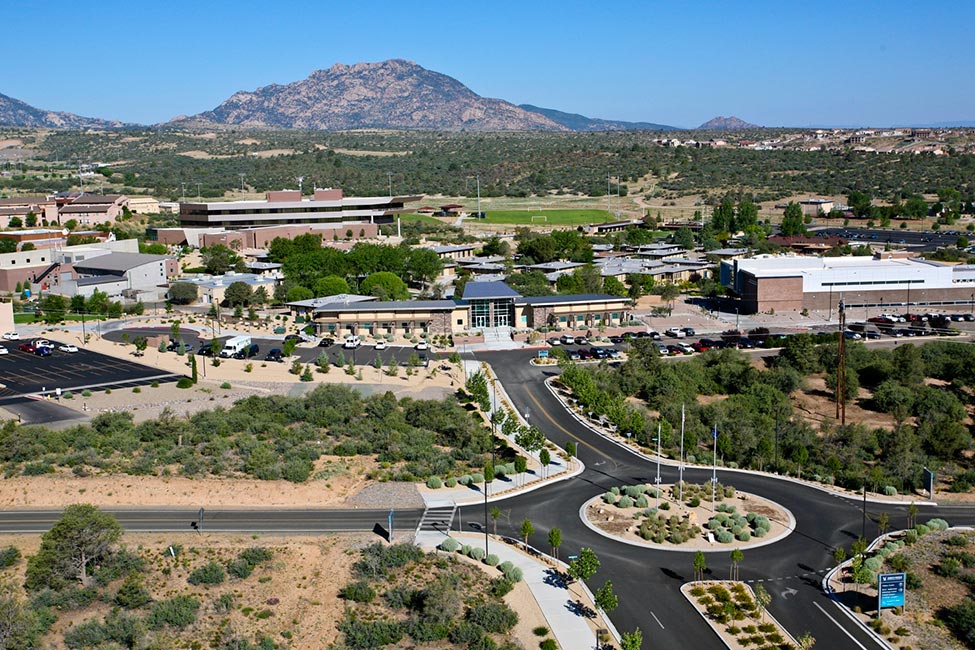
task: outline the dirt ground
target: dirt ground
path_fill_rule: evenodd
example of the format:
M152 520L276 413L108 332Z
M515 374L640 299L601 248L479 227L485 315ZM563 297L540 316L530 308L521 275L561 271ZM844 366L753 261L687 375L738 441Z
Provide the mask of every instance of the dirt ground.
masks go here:
M252 640L259 635L267 635L282 647L319 650L330 647L340 636L336 626L343 616L345 605L337 591L351 581L351 567L357 558L356 550L377 540L371 535L314 536L230 535L183 533L141 533L125 535L121 543L147 557L150 565L146 573L146 586L157 601L181 593L194 594L202 604L195 624L176 634L182 647L189 647L197 640L206 648L215 636L230 631L239 636ZM250 577L242 580L229 577L223 584L203 588L190 586L186 580L189 572L213 559L223 562L232 559L242 550L257 546L273 550L274 556L270 563L258 567ZM513 633L527 648L537 644L531 628L547 624L529 588L522 582L504 599L519 615L520 621ZM98 603L80 611L62 613L46 639L53 642L72 626L86 619L103 617L111 611L111 604ZM16 546L25 558L36 553L40 543L40 535L2 535L0 546ZM26 560L21 560L17 565L4 571L4 577L20 585L23 581ZM235 608L228 613L218 612L214 606L218 598L227 593L234 594ZM177 560L168 554L169 546L183 545Z

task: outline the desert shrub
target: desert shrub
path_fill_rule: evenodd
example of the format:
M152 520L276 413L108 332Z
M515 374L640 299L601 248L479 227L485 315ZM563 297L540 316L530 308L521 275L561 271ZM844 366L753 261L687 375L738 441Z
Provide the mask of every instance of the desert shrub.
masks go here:
M463 486L469 486L472 481L471 475L465 475L460 476L457 480L458 483Z
M473 546L465 544L461 546L460 552L461 554L469 557L473 549Z
M621 490L625 495L631 498L635 499L643 495L646 489L642 486L626 486Z
M883 491L884 496L896 496L897 492L896 487L888 485L889 486L884 486Z
M499 563L499 559L497 555L493 554L488 554L484 560L485 564L491 566L495 566Z
M144 584L141 574L134 572L128 575L120 586L115 598L115 602L120 606L127 609L133 609L141 607L149 603L152 599L150 593Z
M619 496L620 494L620 490L618 487L614 486L610 488L610 492L614 494L614 496Z
M229 382L224 381L220 386L221 390L222 389L228 390L232 388L232 386L230 382Z
M906 577L906 585L907 589L911 590L915 590L920 589L923 585L923 580L916 574L912 572L907 572Z
M187 595L180 595L155 603L145 622L150 629L158 629L167 626L182 628L195 622L200 603L194 597Z
M729 531L725 530L721 530L714 533L715 539L720 543L724 544L731 543L734 538L733 534Z
M645 495L641 495L636 499L634 503L635 507L640 508L647 508L649 504L647 497Z
M633 499L628 496L622 496L617 503L616 506L622 509L627 509L633 507Z
M956 577L961 567L961 563L957 558L951 557L944 557L941 561L936 569L937 573L945 577Z
M223 566L213 560L191 572L187 579L188 583L192 585L207 584L219 584L224 582L226 576Z
M424 554L422 550L415 546L403 543L386 546L378 542L362 549L360 558L353 566L353 571L359 576L367 579L385 577L387 569L401 567L421 559Z
M737 539L740 541L745 542L749 541L751 538L751 532L746 529L740 531L737 535Z
M492 595L498 598L502 598L509 593L514 587L514 582L505 576L501 576L492 580L490 584L490 591Z
M193 381L189 378L183 377L178 380L175 387L182 389L187 389L193 387Z
M349 648L366 649L370 650L383 646L398 643L403 637L402 627L398 622L382 621L359 621L354 614L350 614L338 624L339 631L345 635L345 643Z
M18 562L21 557L21 554L18 548L14 546L8 546L0 551L0 568L7 568L12 566Z
M943 619L948 626L958 638L967 641L975 638L975 601L968 597L964 597L958 604L953 607L948 608L944 615Z
M440 489L442 486L442 481L438 476L432 476L427 479L426 486L431 489Z
M339 593L340 597L346 600L361 603L368 603L373 601L376 596L375 590L370 586L368 582L360 580L349 584L342 588Z
M506 633L518 623L518 614L502 603L491 602L478 605L468 610L467 619L479 625L487 631L493 633Z
M864 562L864 566L872 572L876 573L882 568L883 560L878 557L869 557Z
M913 530L908 530L905 534L904 541L906 545L911 545L917 542L919 538L917 531Z
M451 630L449 636L450 641L455 644L466 644L470 647L479 642L484 636L484 631L482 627L470 621L462 620L455 625Z
M479 547L474 547L470 553L470 557L478 561L482 561L485 556L485 552L483 548Z
M533 628L532 632L536 636L542 637L546 636L549 632L548 628L544 626L540 626Z
M439 548L444 551L451 553L456 552L460 547L460 543L456 539L448 537L440 543Z
M700 506L701 502L700 498L699 498L695 496L691 498L688 502L689 507L696 508Z
M603 493L602 498L605 503L611 505L616 502L617 496L610 492L608 492L604 494Z
M511 582L516 583L521 581L523 577L523 573L521 568L517 567L513 567L509 570L504 572L505 577L509 579Z
M485 479L483 473L475 473L471 475L471 479L472 483L476 484L483 483Z
M444 486L448 488L452 488L456 486L457 484L457 479L453 477L448 477L444 482Z
M943 519L938 518L934 518L929 520L925 524L928 529L936 531L941 531L945 530L949 527L947 522Z
M539 645L539 650L558 650L558 646L556 641L552 639L546 639L541 641Z
M945 540L945 543L951 546L959 547L963 547L969 545L969 540L966 536L962 535L955 535Z

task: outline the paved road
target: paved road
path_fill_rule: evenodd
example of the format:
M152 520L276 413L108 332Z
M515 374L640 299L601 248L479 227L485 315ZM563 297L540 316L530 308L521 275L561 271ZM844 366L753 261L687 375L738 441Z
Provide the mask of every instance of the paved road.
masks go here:
M624 632L640 626L650 647L720 648L724 647L678 592L678 587L692 576L692 554L643 549L615 542L592 532L579 521L580 504L614 486L652 481L657 467L593 433L570 416L539 380L556 371L528 366L525 352L480 353L477 358L491 363L517 408L558 445L574 439L588 469L578 478L504 501L500 506L505 514L499 524L499 532L516 537L524 517L534 522L534 542L544 549L549 528L558 527L563 531L562 555L573 553L583 546L593 547L603 564L591 586L597 587L610 578L620 598L620 607L611 615L615 625ZM867 649L877 645L836 611L818 587L825 571L833 566L832 550L840 545L848 547L861 533L861 504L805 486L773 478L718 471L721 482L774 499L792 512L797 520L795 532L779 543L746 552L740 575L745 581L763 581L773 598L770 610L795 635L809 630L823 648L857 648L848 633ZM867 538L877 535L876 520L881 511L890 512L893 527L906 525L906 508L868 505ZM952 523L975 523L975 508L944 509L922 508L920 519L941 514ZM727 576L730 566L730 547L707 555L713 577ZM710 471L685 469L685 480L700 482L710 479ZM483 511L475 507L464 509L463 521L483 521ZM677 468L660 468L664 483L676 481ZM844 628L827 618L824 610Z
M293 509L284 508L272 510L203 509L203 531L208 532L323 533L346 532L380 532L384 537L388 532L389 510L348 509ZM200 522L200 510L183 508L161 509L109 509L104 511L114 514L126 530L136 532L173 531L192 530L192 522ZM44 533L60 515L60 510L0 510L0 533ZM399 531L415 531L422 514L422 510L403 510L393 512L394 535Z

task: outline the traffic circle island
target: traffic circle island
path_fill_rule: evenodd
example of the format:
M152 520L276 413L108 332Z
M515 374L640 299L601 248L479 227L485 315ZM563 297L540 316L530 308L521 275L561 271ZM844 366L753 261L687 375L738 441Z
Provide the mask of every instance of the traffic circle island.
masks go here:
M619 486L586 502L579 511L583 522L595 532L628 544L663 550L684 551L716 551L753 548L772 544L786 537L795 528L795 518L786 508L768 499L718 483L712 499L711 484L697 485L686 482L655 487L649 484Z

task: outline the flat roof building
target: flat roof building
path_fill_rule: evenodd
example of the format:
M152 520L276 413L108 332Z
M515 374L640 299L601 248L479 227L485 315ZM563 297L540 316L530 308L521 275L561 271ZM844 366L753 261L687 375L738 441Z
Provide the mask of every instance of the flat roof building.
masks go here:
M407 203L420 201L421 196L361 197L344 197L341 190L327 190L317 189L312 197L304 199L300 191L286 191L268 192L264 201L242 201L203 203L180 203L180 224L185 227L221 227L233 230L263 226L311 224L325 224L342 225L391 223L393 215L411 211L405 207Z
M748 259L721 261L720 283L734 290L740 298L742 313L794 311L835 308L842 297L848 307L943 305L969 306L975 299L975 265L946 265L915 258L894 258L876 255L848 257L765 256Z

